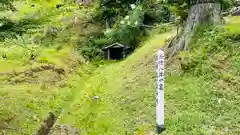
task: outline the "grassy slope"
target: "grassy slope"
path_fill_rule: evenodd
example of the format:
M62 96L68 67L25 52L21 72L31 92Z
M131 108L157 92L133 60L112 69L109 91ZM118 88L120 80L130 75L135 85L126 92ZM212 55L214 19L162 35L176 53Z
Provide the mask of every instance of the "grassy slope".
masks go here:
M152 45L145 48L138 49L131 57L129 57L126 61L106 66L101 67L95 72L93 76L87 79L83 86L81 85L75 86L79 91L77 98L73 102L69 110L69 115L63 116L63 121L78 126L85 127L86 132L94 134L102 133L107 134L107 133L111 134L119 132L120 134L124 134L127 129L132 127L123 127L135 121L131 118L133 110L123 109L127 106L124 106L126 101L131 109L130 100L136 101L132 103L140 102L146 96L148 97L145 102L151 106L154 101L154 89L149 89L155 87L151 83L147 83L147 79L152 79L148 81L154 80L154 74L148 74L148 69L151 68L154 70L150 63L153 63L154 57L154 53L158 46L159 42L164 42L163 38L169 37L172 33L168 33L168 34L157 36L157 38L149 43ZM145 113L144 105L147 104L142 104L140 113L136 113L136 116L142 116L139 114L146 114L150 113L154 113L154 110L150 112L147 108ZM100 102L96 102L92 101L93 96L98 95ZM155 118L146 115L150 121ZM124 121L131 122L125 125L124 126ZM139 82L133 83L136 79L139 79ZM144 89L140 88L145 85ZM153 92L146 92L150 90ZM142 79L142 75L145 76ZM130 113L125 116L126 113ZM139 99L140 97L140 101L137 101ZM118 112L113 110L118 110ZM117 115L119 117L114 117ZM147 99L151 98L152 100ZM136 93L134 92L139 91Z
M36 131L40 124L46 116L48 112L52 111L55 112L59 112L65 100L68 100L71 95L71 90L67 88L60 88L67 85L67 76L68 71L76 65L76 58L73 52L67 48L59 51L52 49L43 49L35 61L30 61L27 56L23 56L27 60L19 59L18 55L12 55L16 57L11 57L8 55L7 59L0 59L1 67L0 73L10 73L14 70L18 72L24 71L45 65L51 64L57 67L66 70L65 75L58 73L52 70L44 70L39 72L35 72L29 71L32 75L28 75L24 74L13 77L12 79L7 81L7 77L1 75L0 88L0 128L1 130L6 129L8 134L31 134ZM15 51L20 55L19 51ZM13 51L10 53L14 54Z
M155 54L156 50L162 46L165 40L174 33L168 33L154 37L143 46L137 50L129 57L124 61L109 65L100 67L90 78L85 79L85 81L75 85L75 91L79 91L61 119L61 123L66 123L79 128L83 134L97 135L101 135L145 134L154 131L155 125ZM191 72L185 72L179 69L179 63L173 62L169 68L166 80L165 100L166 108L166 129L165 134L218 134L222 133L227 134L239 134L240 123L239 116L239 67L240 63L239 59L238 46L230 57L231 51L223 50L214 54L215 57L203 60L196 68L204 71L200 76ZM232 67L227 71L235 82L228 82L225 78L225 74L220 74L219 78L214 77L215 73L208 69L212 63L217 63L221 62L221 57L229 56L228 62ZM215 43L215 41L205 41L203 36L200 40L194 40L194 44L198 45L208 43ZM223 27L229 27L228 33L235 29L233 26L238 21L235 21L231 24ZM214 71L222 72L224 68L219 67ZM99 96L98 100L93 99L94 96ZM198 48L199 52L202 48ZM213 78L208 77L213 75ZM239 31L234 32L239 33Z
M75 41L78 39L77 34L82 33L81 25L82 21L86 21L87 12L86 8L80 9L75 5L70 5L64 6L59 9L54 8L59 1L57 0L47 3L43 1L38 3L26 1L13 3L20 9L16 12L1 12L0 15L8 17L17 20L24 17L33 15L40 16L41 25L35 29L30 29L28 34L23 35L24 41L20 38L14 40L12 39L7 39L3 42L0 43L0 121L0 132L5 129L7 134L19 135L26 134L31 134L35 133L37 129L43 121L49 111L58 112L64 106L65 102L71 99L72 93L70 86L66 87L68 84L67 80L69 76L69 73L76 69L77 64L84 62L84 60L74 52L72 46L76 44ZM43 37L46 33L47 29L50 26L56 27L65 31L58 35L58 36L54 41L50 40L40 44L35 43L33 39L37 36ZM64 74L60 74L56 71L51 70L47 70L32 72L31 69L37 69L42 66L46 66L48 65L53 65L57 68L65 70ZM79 15L78 23L73 29L69 26L72 22L74 15ZM20 73L18 72L29 71L28 74L23 74L15 76L12 74L15 72ZM36 54L36 58L31 61L31 54ZM12 80L7 78L13 75ZM6 59L1 57L6 54ZM31 7L32 3L36 6ZM70 37L65 35L67 34L71 35ZM86 13L85 16L80 14ZM64 38L65 41L59 40Z
M60 88L50 84L45 85L44 83L54 78L56 74L52 72L39 73L37 79L40 83L12 83L0 81L0 130L7 128L7 134L33 134L36 130L43 119L49 111L58 111L65 105L65 113L60 122L69 124L80 128L84 134L105 134L113 135L134 134L146 134L154 130L155 120L155 68L154 63L156 50L163 45L165 39L174 33L167 33L162 35L158 35L154 37L142 47L124 61L100 67L89 76L88 73L94 70L87 65L80 68L77 74L69 78L67 87ZM196 76L178 71L172 71L167 75L166 86L166 125L167 129L166 133L173 134L199 134L199 132L204 132L208 133L213 132L222 131L226 128L239 128L239 120L237 112L239 111L239 86L234 86L219 79L219 83L224 87L215 86L216 80L206 79L208 75ZM54 49L40 48L39 55L35 61L29 61L30 54L24 49L17 47L11 47L10 52L5 46L1 46L0 50L0 54L6 50L8 59L0 59L0 72L22 71L43 64L54 64L59 67L68 70L68 63L71 67L71 61L67 58L74 58L68 48L58 52ZM233 65L232 74L226 74L224 78L237 80L239 75L239 57L231 57ZM239 19L230 19L233 24L228 26L233 33L239 24ZM63 14L56 15L53 20L59 20L64 14L63 10ZM91 100L96 95L100 97L98 101ZM28 10L20 10L23 12L29 12L30 8L27 4ZM48 25L57 25L55 21ZM213 74L210 71L206 74ZM50 14L48 18L53 18ZM17 80L21 79L22 76L20 76ZM81 10L76 12L80 14ZM62 46L69 46L69 44L64 45ZM39 10L42 8L37 6Z

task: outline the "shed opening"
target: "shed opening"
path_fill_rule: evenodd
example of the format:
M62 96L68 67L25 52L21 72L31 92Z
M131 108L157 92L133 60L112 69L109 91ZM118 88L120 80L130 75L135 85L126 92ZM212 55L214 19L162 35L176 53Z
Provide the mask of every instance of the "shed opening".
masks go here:
M131 48L125 45L123 45L119 43L115 43L104 47L102 50L103 50L105 55L105 59L110 60L121 60L125 58L125 57L131 53Z

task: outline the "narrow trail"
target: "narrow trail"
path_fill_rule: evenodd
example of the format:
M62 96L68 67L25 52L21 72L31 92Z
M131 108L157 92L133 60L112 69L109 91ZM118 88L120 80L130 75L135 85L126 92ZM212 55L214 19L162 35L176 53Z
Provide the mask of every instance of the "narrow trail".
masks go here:
M79 80L78 84L74 85L72 89L74 94L72 96L71 101L68 102L64 108L64 113L62 117L58 120L57 124L57 131L61 130L65 127L74 132L76 127L79 132L86 134L97 134L101 133L110 134L114 134L118 131L120 131L119 134L125 134L124 132L128 130L133 130L129 127L124 126L126 125L133 125L136 121L140 123L144 121L144 118L140 119L135 118L134 117L132 121L129 117L132 112L133 117L138 116L147 117L148 122L153 119L152 115L145 115L144 111L142 111L135 113L136 110L132 108L138 108L144 104L135 104L142 100L143 96L140 91L144 92L146 97L152 98L154 92L147 92L143 89L137 91L136 88L141 86L150 87L152 88L147 88L153 90L152 85L147 83L151 77L152 75L147 73L147 71L155 73L155 69L148 69L154 65L155 50L159 49L159 45L162 46L165 40L175 34L175 31L173 31L168 33L158 36L151 41L151 45L144 47L140 48L131 56L124 60L120 62L116 62L98 67L92 74L86 77ZM147 74L144 79L139 76L142 74ZM152 53L147 58L145 53ZM143 68L147 68L146 71L142 72ZM152 99L148 101L155 102ZM135 79L139 80L140 82L135 81ZM124 127L124 130L120 129ZM142 124L138 125L141 126Z
M76 121L77 121L77 119L72 117L71 114L74 113L73 110L77 110L80 106L78 104L80 98L82 97L82 99L87 98L90 100L98 100L93 96L89 96L93 94L91 90L89 89L92 87L91 81L94 77L99 75L102 68L105 68L105 66L104 66L99 69L96 69L96 71L93 71L93 73L84 77L77 76L76 83L71 86L72 92L72 96L68 99L71 99L66 103L65 104L63 108L64 111L56 122L50 133L50 135L60 135L58 134L65 135L79 135L81 131L82 130L78 128L80 127L74 127L73 123ZM104 78L104 76L100 77L103 78ZM84 98L83 96L84 94Z

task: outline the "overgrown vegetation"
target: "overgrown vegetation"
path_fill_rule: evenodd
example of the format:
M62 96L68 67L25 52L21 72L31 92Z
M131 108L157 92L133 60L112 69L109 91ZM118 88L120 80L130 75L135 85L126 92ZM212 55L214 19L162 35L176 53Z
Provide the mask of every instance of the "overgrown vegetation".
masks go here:
M167 130L162 134L239 134L239 120L236 116L239 110L238 103L239 97L238 97L240 85L239 74L239 51L238 40L232 39L236 33L240 32L236 29L231 29L235 24L226 24L228 25L214 27L214 26L200 28L198 33L194 38L191 44L191 52L183 52L167 64L166 91L166 124ZM175 33L167 33L153 38L126 60L120 63L105 66L98 69L94 75L86 80L84 85L76 85L76 89L81 86L82 90L79 94L63 117L60 123L68 123L80 128L83 134L149 134L155 130L155 66L154 60L156 50L163 45L165 39ZM98 95L98 100L93 98Z
M155 132L155 52L165 44L168 39L176 34L175 24L182 23L186 17L189 4L186 0L178 1L163 1L159 0L141 1L122 0L116 1L111 0L95 1L88 5L81 4L79 1L43 0L8 1L0 0L1 11L0 17L0 132L5 130L7 134L19 135L35 133L44 119L50 111L58 115L64 110L63 114L56 124L66 124L79 130L81 134L92 135L106 134L113 135L123 135L127 134L142 135L147 135ZM167 130L162 134L239 134L240 122L238 117L239 107L240 70L239 37L240 31L238 27L240 22L238 17L228 17L225 25L199 27L196 34L190 42L190 51L183 51L178 55L167 61L166 78L165 120ZM119 42L130 46L137 50L125 60L119 62L102 60L103 56L102 47L115 42ZM223 0L222 4L223 10L231 7L233 1ZM180 16L182 21L177 20Z

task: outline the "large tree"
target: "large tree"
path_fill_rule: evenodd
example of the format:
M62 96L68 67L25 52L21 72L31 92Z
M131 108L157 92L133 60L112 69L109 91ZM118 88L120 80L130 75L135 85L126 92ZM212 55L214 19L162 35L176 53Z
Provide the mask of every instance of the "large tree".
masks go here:
M198 26L204 23L215 24L217 24L221 22L221 18L220 15L221 9L220 0L190 0L188 1L189 7L188 16L182 30L169 45L170 50L169 55L170 57L182 50L186 50L188 49L188 45Z

